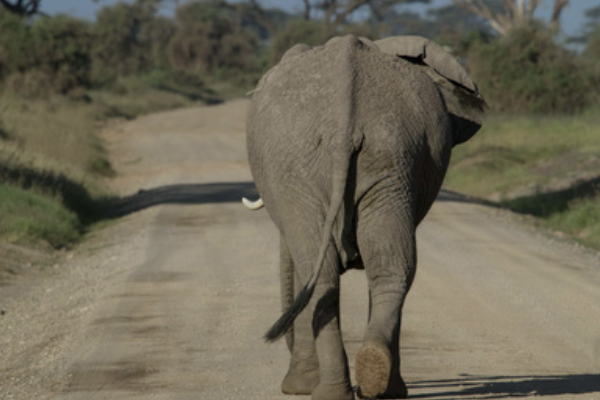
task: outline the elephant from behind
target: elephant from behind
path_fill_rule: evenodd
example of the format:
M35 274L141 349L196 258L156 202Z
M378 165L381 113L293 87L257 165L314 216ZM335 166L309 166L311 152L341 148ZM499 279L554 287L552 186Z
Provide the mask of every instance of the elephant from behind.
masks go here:
M393 37L374 42L351 35L336 38L321 46L296 45L285 54L280 62L263 76L253 93L247 121L247 148L251 169L261 200L253 208L264 206L280 233L280 270L283 314L266 334L268 342L285 336L291 355L290 365L282 384L282 392L290 394L311 394L313 399L345 400L354 398L339 322L340 275L349 268L365 269L369 290L369 318L362 345L355 359L358 396L366 398L403 398L408 394L400 372L399 339L403 304L415 276L417 259L415 231L437 196L447 169L453 146L465 142L480 129L486 104L474 83L459 63L439 45L420 37Z

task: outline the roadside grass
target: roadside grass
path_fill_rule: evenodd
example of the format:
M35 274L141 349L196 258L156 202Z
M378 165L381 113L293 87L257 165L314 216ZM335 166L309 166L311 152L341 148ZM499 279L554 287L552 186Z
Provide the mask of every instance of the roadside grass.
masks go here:
M544 117L506 116L491 116L486 120L482 129L472 140L455 148L445 186L450 189L495 202L514 211L537 217L540 224L549 228L567 233L586 245L600 249L600 118L598 110L591 110L585 114L577 116L548 116Z
M113 197L105 182L116 174L111 165L104 145L96 134L106 121L113 119L130 119L149 113L188 106L200 102L212 104L243 95L254 87L259 74L242 74L224 70L213 76L203 76L185 71L169 72L157 70L140 76L122 78L100 89L88 90L75 90L66 95L46 95L40 98L23 97L6 90L0 91L0 235L0 240L18 245L64 248L76 244L87 231L104 226L102 222L106 208Z
M60 202L43 195L16 187L5 185L0 185L0 213L2 217L0 225L0 238L6 242L30 245L38 245L43 241L55 248L63 248L78 240L82 232L82 225L77 215L63 206Z
M92 90L87 93L91 99L92 107L95 111L95 119L104 120L112 118L119 118L132 119L138 116L155 112L188 106L199 100L203 100L210 95L201 87L197 89L183 88L165 83L152 75L147 76L120 78L109 87L98 90Z
M70 93L66 96L56 95L32 99L4 91L0 96L0 240L18 245L64 248L76 244L87 231L103 226L101 222L106 207L113 197L105 182L115 174L103 144L96 134L107 120L118 118L132 119L140 115L192 105L198 101L217 102L220 95L194 77L180 78L155 74L123 79L104 89Z
M42 100L28 99L5 93L0 98L0 120L5 133L0 140L0 184L2 188L0 204L0 238L13 244L40 245L48 244L55 248L67 247L77 241L85 231L85 226L100 215L102 204L110 195L101 183L101 177L109 177L115 174L106 157L106 151L95 133L99 125L95 117L96 110L88 103L74 101L58 96Z

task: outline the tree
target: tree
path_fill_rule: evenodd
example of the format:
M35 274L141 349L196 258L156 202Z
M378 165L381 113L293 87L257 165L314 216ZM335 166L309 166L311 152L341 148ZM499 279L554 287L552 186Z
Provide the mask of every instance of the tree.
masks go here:
M440 27L434 19L424 18L419 14L411 11L402 11L391 8L383 13L383 18L378 20L375 16L371 16L368 21L372 27L377 27L381 30L383 35L387 36L418 35L429 38L436 38L440 32Z
M600 6L595 7L587 10L585 14L588 19L583 35L579 38L575 39L581 43L585 43L585 48L583 52L583 56L589 63L590 67L597 77L598 81L600 81L600 65L599 67L600 59Z
M52 92L67 93L76 88L89 86L90 81L91 57L90 59L91 40L90 27L88 23L63 15L41 18L29 22L28 17L0 10L0 79L7 89L30 96L42 96Z
M453 0L454 3L477 15L487 21L495 32L502 36L508 34L511 30L524 27L530 25L533 21L535 12L540 4L540 0L501 0L502 8L502 12L494 12L481 0ZM553 9L549 25L552 30L556 30L563 10L568 4L570 0L554 0Z
M352 14L361 9L368 8L372 15L379 20L383 19L385 15L385 11L390 9L393 6L410 3L429 3L431 0L302 0L304 5L303 17L307 20L313 19L320 17L325 22L336 25L340 25L346 23Z
M99 82L105 82L113 80L119 76L127 76L150 71L155 67L153 52L157 45L164 47L174 32L174 27L165 20L158 20L157 13L160 0L137 0L131 4L120 2L114 5L102 8L97 16L97 21L94 27L94 48L93 52L94 64L94 79Z
M176 13L177 32L171 40L168 47L171 68L211 74L220 69L239 69L249 71L255 70L257 67L254 55L256 48L256 40L252 32L243 29L237 16L235 10L212 1L186 3L177 8Z
M15 0L13 3L8 0L0 0L0 5L4 7L8 11L15 14L23 16L30 16L38 13L39 5L42 0Z
M588 107L593 98L593 76L581 58L556 43L551 32L533 25L512 29L508 34L488 43L479 43L470 50L467 66L473 77L479 84L481 90L492 110L503 112L544 114L577 113Z

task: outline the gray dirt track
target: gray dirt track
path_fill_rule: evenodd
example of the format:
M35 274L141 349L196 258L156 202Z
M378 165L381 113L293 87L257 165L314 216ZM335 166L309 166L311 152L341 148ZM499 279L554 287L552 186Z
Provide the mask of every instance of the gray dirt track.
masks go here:
M50 271L23 277L0 289L0 353L0 399L291 399L281 394L278 388L287 368L288 354L284 342L266 346L261 337L279 315L278 236L265 211L249 212L238 201L241 195L254 195L245 153L244 120L248 102L240 100L208 108L193 108L151 115L110 128L103 134L119 176L111 183L122 198L114 212L121 220L97 232ZM510 397L554 399L600 399L600 259L597 254L558 240L527 226L509 213L474 203L463 197L444 191L419 230L419 268L405 307L402 335L402 370L413 399L502 399ZM351 363L359 346L366 321L367 295L363 273L354 270L342 277L342 325Z

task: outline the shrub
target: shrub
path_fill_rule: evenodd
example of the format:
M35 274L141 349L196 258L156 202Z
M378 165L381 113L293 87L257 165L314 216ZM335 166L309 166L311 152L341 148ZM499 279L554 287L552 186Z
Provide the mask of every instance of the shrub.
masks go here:
M91 38L88 23L62 15L37 19L30 27L24 18L0 12L0 76L6 83L8 88L12 91L30 96L44 96L51 92L66 93L75 88L89 85L91 65L90 51L91 47Z
M583 58L587 63L593 75L594 82L594 86L596 89L596 102L600 96L600 24L597 24L590 32L588 41L585 49L583 53Z
M33 63L33 54L30 50L31 42L31 31L27 24L26 18L17 15L0 9L0 79L4 79L11 74L20 70Z
M166 58L165 48L175 31L175 27L173 23L165 18L156 16L158 9L158 0L136 0L132 5L122 2L102 8L97 16L97 21L94 27L94 42L93 57L94 69L93 74L95 82L101 85L115 80L121 76L129 76L150 71L155 68L165 64Z
M42 18L36 21L32 29L33 43L33 51L37 59L40 70L52 78L54 90L64 93L79 86L88 86L90 82L91 59L90 55L91 47L91 35L89 25L83 21L71 18L65 15L60 15L50 18Z
M242 29L241 24L224 12L209 4L201 3L188 3L179 7L176 12L176 19L179 27L169 44L169 54L170 66L176 70L189 70L211 74L221 68L253 71L257 69L257 65L255 55L257 47L257 41L253 32Z
M547 113L578 113L588 106L592 98L589 88L591 81L591 74L579 57L556 44L548 31L533 27L527 27L512 31L507 36L488 43L479 43L469 52L468 65L474 79L480 86L481 91L493 110L503 112L528 113L540 114Z

